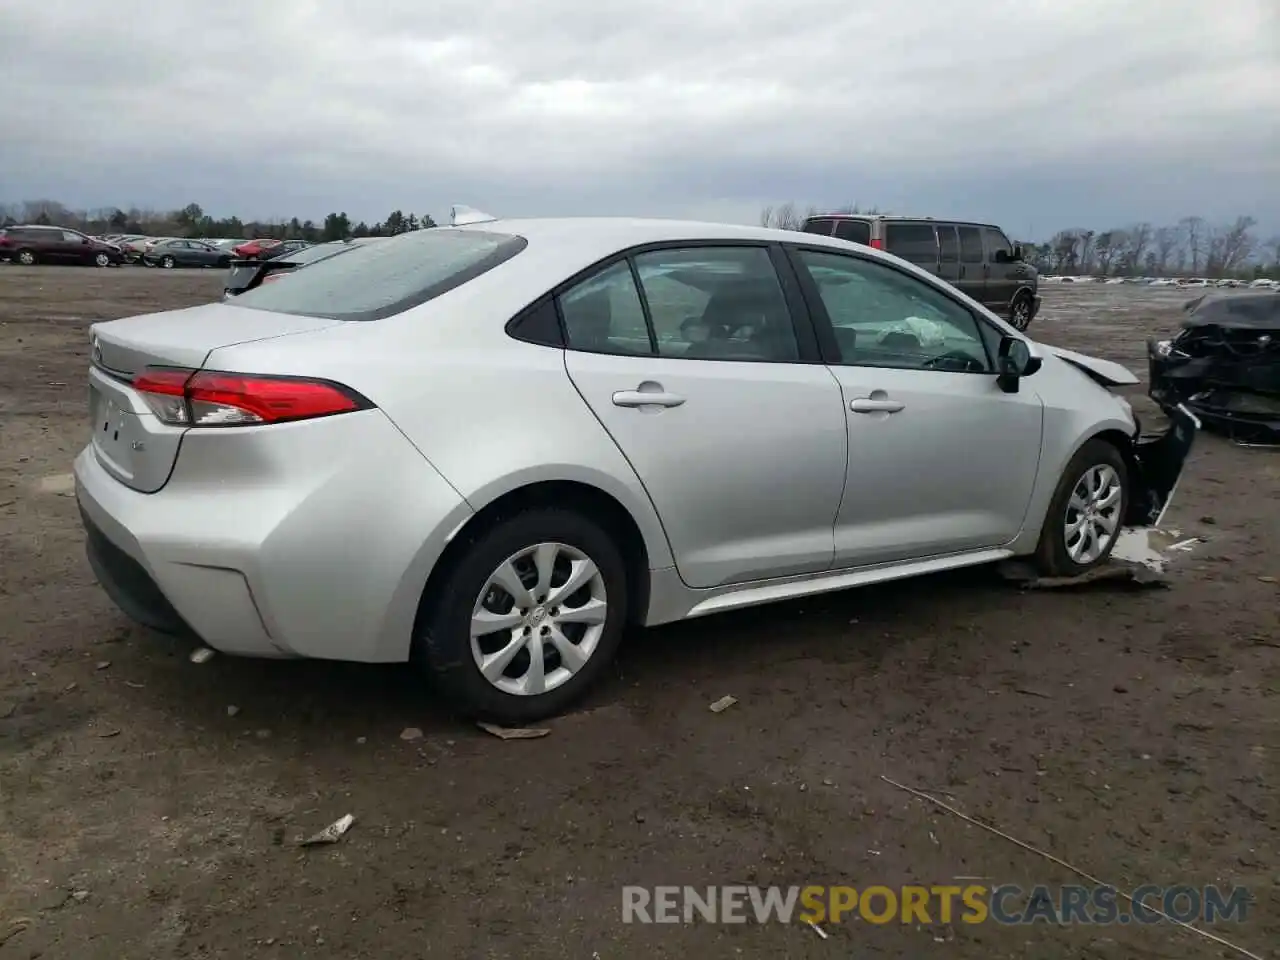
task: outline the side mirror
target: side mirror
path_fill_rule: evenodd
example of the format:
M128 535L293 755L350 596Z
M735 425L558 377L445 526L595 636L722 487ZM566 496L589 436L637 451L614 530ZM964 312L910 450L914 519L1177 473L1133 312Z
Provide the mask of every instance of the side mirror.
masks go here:
M1010 252L1003 249L999 249L994 252L993 261L998 264L1006 264L1014 261L1014 257Z
M997 385L1004 393L1018 393L1021 378L1032 375L1040 369L1043 361L1038 357L1033 357L1026 342L1018 337L1006 336L1001 340L997 357Z

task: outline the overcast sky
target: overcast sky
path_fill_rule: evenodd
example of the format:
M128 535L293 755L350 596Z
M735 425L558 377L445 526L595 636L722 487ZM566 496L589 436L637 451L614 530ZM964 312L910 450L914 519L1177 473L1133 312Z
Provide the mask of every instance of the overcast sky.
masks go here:
M754 222L765 203L874 204L903 213L995 220L1026 239L1071 226L1103 228L1139 219L1166 222L1194 212L1218 220L1249 212L1280 232L1280 0L899 0L895 3L815 0L205 0L0 0L0 202L50 197L78 207L178 207L195 200L213 215L319 218L334 208L375 221L395 207L442 216L455 201L499 215L640 214Z

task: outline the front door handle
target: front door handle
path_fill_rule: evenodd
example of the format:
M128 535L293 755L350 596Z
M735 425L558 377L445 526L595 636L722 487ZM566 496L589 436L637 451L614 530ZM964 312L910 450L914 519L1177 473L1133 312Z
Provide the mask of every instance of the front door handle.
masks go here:
M659 406L669 408L677 407L685 403L686 398L675 394L659 391L652 392L636 390L634 391L617 391L612 396L612 401L615 406L634 408L650 406Z
M849 405L851 410L858 413L872 413L877 412L894 413L902 411L905 407L904 402L888 399L857 398L851 401Z

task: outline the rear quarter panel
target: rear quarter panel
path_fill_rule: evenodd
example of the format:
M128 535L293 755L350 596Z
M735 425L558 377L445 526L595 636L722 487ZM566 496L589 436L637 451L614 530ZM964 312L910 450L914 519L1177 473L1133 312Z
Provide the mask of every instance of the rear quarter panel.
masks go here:
M501 267L426 304L385 320L342 324L324 331L216 350L206 365L213 368L324 377L349 385L376 403L476 512L510 491L542 481L575 481L589 484L614 497L632 515L644 538L651 569L672 566L671 550L656 512L637 475L567 378L563 350L517 342L503 332L506 322L546 288L536 279ZM520 265L519 257L503 267Z

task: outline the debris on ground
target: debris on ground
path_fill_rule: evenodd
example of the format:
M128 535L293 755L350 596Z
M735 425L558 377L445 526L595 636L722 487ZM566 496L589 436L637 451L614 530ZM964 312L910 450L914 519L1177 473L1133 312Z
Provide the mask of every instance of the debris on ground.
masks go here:
M99 738L109 738L117 736L121 733L121 729L117 727L108 727L101 729L98 733Z
M828 934L813 922L808 920L803 921L822 939L824 940L828 939Z
M1001 565L1001 574L1006 580L1016 583L1024 589L1072 589L1089 587L1104 583L1122 584L1136 589L1168 587L1168 580L1164 573L1144 564L1112 560L1076 577L1041 577L1029 565L1013 562L1007 562Z
M196 648L191 654L189 658L192 663L199 664L205 663L212 659L215 655L215 651L206 647Z
M107 660L96 662L95 669L99 671L108 669L111 665L111 661Z
M338 842L354 823L354 816L348 813L321 831L301 841L300 846L311 846L333 844Z
M484 722L478 722L477 726L486 732L501 739L508 740L541 738L550 734L550 728L517 728L503 727Z
M0 946L2 946L14 937L28 929L34 922L28 918L20 917L8 922L4 927L0 927Z
M738 702L736 698L730 695L726 695L712 703L710 707L711 712L716 713L721 713Z
M228 717L236 717L240 712L240 707L235 705L228 705L226 708L226 713Z
M7 719L15 714L17 707L15 703L0 703L0 719Z
M424 735L420 728L412 727L407 727L400 733L400 739L406 741L414 741L422 739Z

